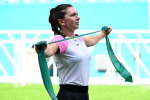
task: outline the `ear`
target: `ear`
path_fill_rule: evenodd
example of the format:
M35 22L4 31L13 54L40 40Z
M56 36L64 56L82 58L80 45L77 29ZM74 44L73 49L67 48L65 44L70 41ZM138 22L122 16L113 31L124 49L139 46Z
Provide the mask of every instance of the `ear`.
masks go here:
M65 25L64 20L62 19L58 19L58 23L62 26Z

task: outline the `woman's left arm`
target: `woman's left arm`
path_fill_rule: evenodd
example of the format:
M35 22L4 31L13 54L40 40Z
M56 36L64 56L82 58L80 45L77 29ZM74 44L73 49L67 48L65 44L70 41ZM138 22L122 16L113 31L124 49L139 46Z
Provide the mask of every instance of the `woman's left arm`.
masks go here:
M84 38L85 43L87 47L93 46L97 44L100 40L109 34L112 30L113 29L109 26L108 25L109 30L107 31L102 31L101 34L94 36L89 36Z

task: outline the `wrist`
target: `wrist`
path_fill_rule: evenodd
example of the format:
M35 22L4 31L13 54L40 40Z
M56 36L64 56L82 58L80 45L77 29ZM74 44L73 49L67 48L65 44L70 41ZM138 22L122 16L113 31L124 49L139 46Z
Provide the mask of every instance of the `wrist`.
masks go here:
M104 30L100 35L103 37L107 36L107 34L105 34Z

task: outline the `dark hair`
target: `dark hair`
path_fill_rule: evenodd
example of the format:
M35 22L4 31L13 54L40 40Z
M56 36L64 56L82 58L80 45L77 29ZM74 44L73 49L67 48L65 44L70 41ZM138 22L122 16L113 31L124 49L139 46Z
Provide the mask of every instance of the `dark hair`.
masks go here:
M58 21L58 19L64 19L65 14L66 14L65 10L69 7L72 7L72 5L68 4L61 4L57 6L56 7L51 9L50 12L49 21L51 25L52 29L52 30L54 33L54 35L63 35L61 31L61 27Z

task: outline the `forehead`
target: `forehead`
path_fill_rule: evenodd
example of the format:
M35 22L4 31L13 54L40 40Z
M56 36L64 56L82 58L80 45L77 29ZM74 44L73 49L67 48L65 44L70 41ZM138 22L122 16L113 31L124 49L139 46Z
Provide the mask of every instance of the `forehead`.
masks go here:
M77 11L72 7L68 7L66 10L66 14L77 13Z

